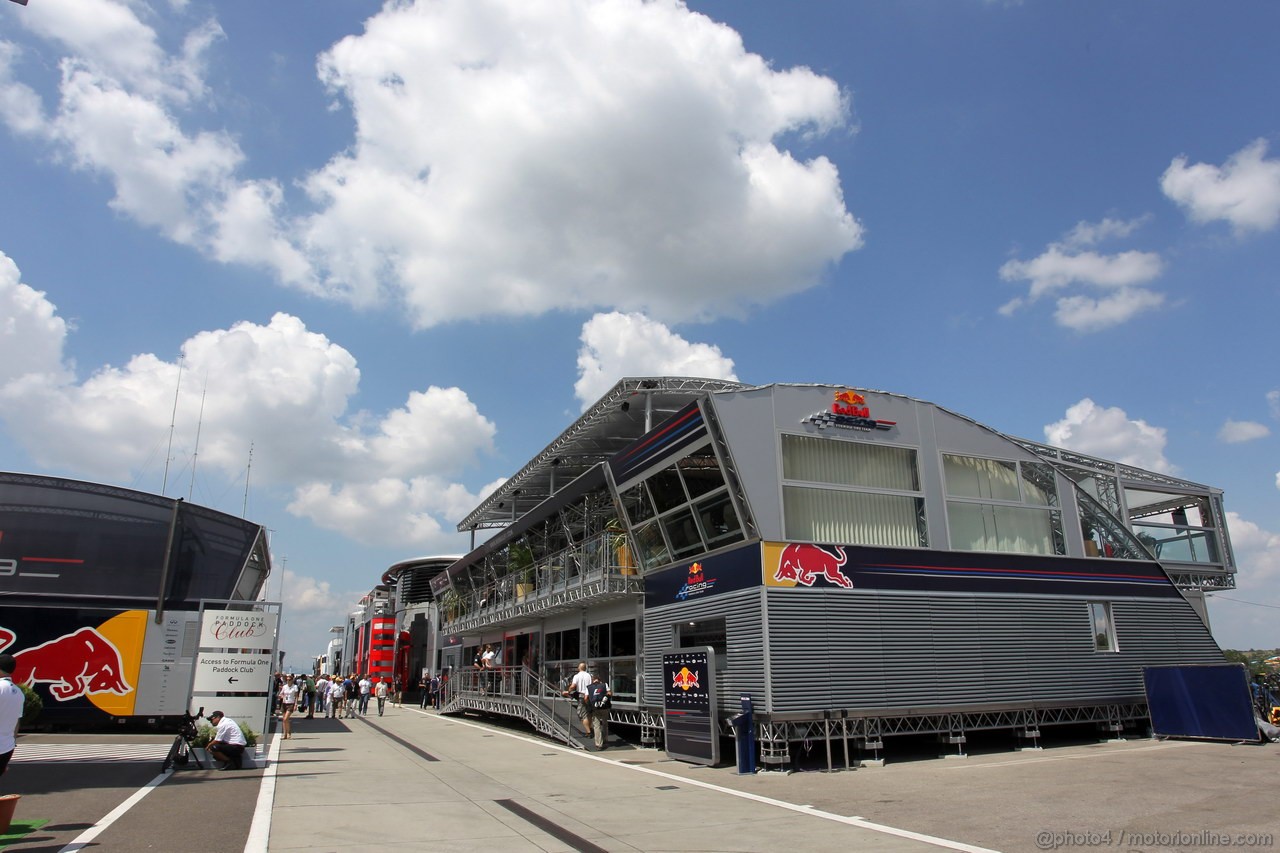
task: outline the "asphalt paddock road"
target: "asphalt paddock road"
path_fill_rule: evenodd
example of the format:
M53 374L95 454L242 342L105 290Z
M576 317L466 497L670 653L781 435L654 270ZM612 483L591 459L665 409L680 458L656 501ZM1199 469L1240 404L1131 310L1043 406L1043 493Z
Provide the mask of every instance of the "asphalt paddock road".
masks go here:
M1047 732L1040 751L1017 751L1006 733L971 734L966 757L937 757L956 750L923 738L888 740L885 766L826 772L825 745L815 743L799 763L805 770L739 776L731 763L709 768L667 759L664 753L622 743L598 755L569 751L520 727L472 717L444 718L412 708L388 708L385 718L298 721L293 740L279 742L269 850L346 851L369 845L404 850L528 850L775 851L979 849L1004 851L1085 850L1159 851L1280 849L1280 826L1274 794L1280 771L1280 746L1150 740L1099 742L1089 730ZM176 771L82 848L99 851L237 851L245 849L264 771ZM4 851L59 851L159 776L159 760L102 763L65 761L15 763L0 781L0 792L24 794L15 819L47 822ZM25 734L18 743L34 756L38 744L76 739ZM148 736L115 736L81 741L139 744ZM839 744L832 751L835 767L844 765Z
M151 735L65 736L32 734L20 736L16 756L26 751L28 759L12 763L0 781L0 793L22 794L14 818L15 822L45 821L36 830L2 847L4 851L52 853L60 851L161 775L162 756L172 738ZM225 853L244 849L263 770L223 771L192 769L177 770L85 846L84 850L111 851L153 850L192 853ZM109 761L85 760L30 761L33 752L49 745L126 750L153 744L161 756L152 760Z

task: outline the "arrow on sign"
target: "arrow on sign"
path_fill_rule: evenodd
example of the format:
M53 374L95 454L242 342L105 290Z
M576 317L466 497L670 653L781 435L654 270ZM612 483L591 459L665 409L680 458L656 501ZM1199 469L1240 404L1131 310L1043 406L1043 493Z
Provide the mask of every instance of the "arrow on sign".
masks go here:
M228 684L232 684L236 683L239 679L233 676L228 678Z

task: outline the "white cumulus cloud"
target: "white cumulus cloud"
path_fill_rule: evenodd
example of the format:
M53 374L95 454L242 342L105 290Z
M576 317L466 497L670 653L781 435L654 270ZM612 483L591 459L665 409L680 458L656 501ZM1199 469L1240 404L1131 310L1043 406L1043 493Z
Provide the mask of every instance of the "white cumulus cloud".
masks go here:
M265 325L247 321L194 335L183 344L181 361L143 352L121 366L103 366L81 381L61 359L66 327L44 295L19 282L19 269L5 254L0 256L0 357L0 420L14 439L43 467L96 479L128 483L145 477L149 488L159 490L171 441L171 483L209 480L225 484L243 476L252 450L254 483L295 491L290 511L361 542L454 549L457 536L447 522L464 514L480 500L454 480L492 448L496 429L460 389L432 387L410 393L404 405L380 415L350 411L349 404L359 387L360 373L354 355L289 314L278 313Z
M291 286L362 306L394 304L418 328L462 318L535 315L560 309L640 311L670 321L733 315L816 285L829 267L862 243L862 227L846 207L837 169L825 156L797 159L789 147L848 127L848 98L835 82L804 67L777 69L746 48L737 33L673 0L555 0L533 4L511 0L388 3L367 21L363 32L337 41L319 60L320 81L354 120L354 139L321 168L302 176L255 176L234 134L224 129L205 78L205 60L223 33L215 20L196 25L182 38L163 38L136 4L122 0L70 0L39 4L20 17L62 57L57 99L42 100L14 44L0 43L0 117L14 131L46 144L57 159L111 184L113 209L218 261L262 266ZM306 196L291 210L286 188L297 185Z
M1275 227L1280 220L1280 159L1266 159L1267 141L1258 139L1230 156L1222 167L1200 162L1189 166L1186 156L1176 157L1161 177L1161 188L1165 195L1180 206L1194 222L1203 223L1219 220L1227 221L1239 235L1249 231L1265 231Z
M1079 222L1062 241L1052 243L1038 256L1030 260L1010 260L1000 267L999 274L1004 281L1028 281L1028 294L1008 301L998 311L1006 317L1041 298L1057 294L1055 318L1059 325L1084 333L1100 331L1126 322L1139 314L1159 307L1164 301L1163 294L1143 286L1159 277L1164 269L1164 262L1157 253L1132 250L1106 255L1089 248L1106 239L1127 237L1146 221L1146 216L1130 221L1106 219L1099 223Z
M579 377L575 384L575 394L585 409L620 379L629 376L682 376L736 380L733 360L724 356L715 345L689 342L660 323L640 314L598 313L583 325L577 362Z
M65 373L62 352L68 330L66 322L56 314L56 308L43 294L20 282L21 275L17 264L0 250L0 386L26 376L38 377L35 381L59 381Z
M1228 419L1219 430L1218 437L1221 441L1228 443L1242 443L1266 437L1271 434L1269 428L1265 424L1249 421L1237 421Z
M1064 418L1044 427L1044 435L1049 444L1157 472L1174 473L1177 469L1163 456L1167 438L1165 429L1152 426L1140 419L1130 419L1126 412L1118 407L1103 408L1087 397L1067 409Z

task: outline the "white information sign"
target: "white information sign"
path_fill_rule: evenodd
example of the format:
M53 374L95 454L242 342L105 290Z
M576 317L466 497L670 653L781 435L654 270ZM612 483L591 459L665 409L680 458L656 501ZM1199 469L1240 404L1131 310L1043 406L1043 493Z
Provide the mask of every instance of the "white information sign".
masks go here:
M201 648L265 650L269 652L274 649L278 614L254 611L206 610L203 615L199 644Z
M195 692L251 692L260 694L269 690L271 685L272 661L270 653L206 652L199 653L196 664L196 674L193 688Z

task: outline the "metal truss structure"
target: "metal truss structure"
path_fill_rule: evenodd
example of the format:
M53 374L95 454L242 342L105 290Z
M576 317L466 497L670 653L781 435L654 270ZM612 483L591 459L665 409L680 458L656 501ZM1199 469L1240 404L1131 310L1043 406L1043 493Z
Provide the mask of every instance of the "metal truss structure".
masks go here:
M1146 703L1136 701L1093 705L956 710L863 716L849 710L830 710L815 714L778 717L756 714L755 731L762 766L777 769L793 763L793 744L825 744L828 765L833 767L833 757L842 751L846 768L850 766L850 746L864 760L883 761L886 737L936 734L940 743L953 747L962 756L969 731L1011 731L1019 742L1036 747L1044 726L1094 723L1101 731L1115 735L1150 718ZM522 719L542 734L576 748L584 748L584 741L573 725L576 717L572 704L527 667L501 667L491 671L464 671L449 683L441 713L449 714L472 712ZM658 748L663 740L664 721L660 711L643 707L612 709L609 724L639 729L641 746ZM733 727L723 718L718 725L722 737L734 737Z

